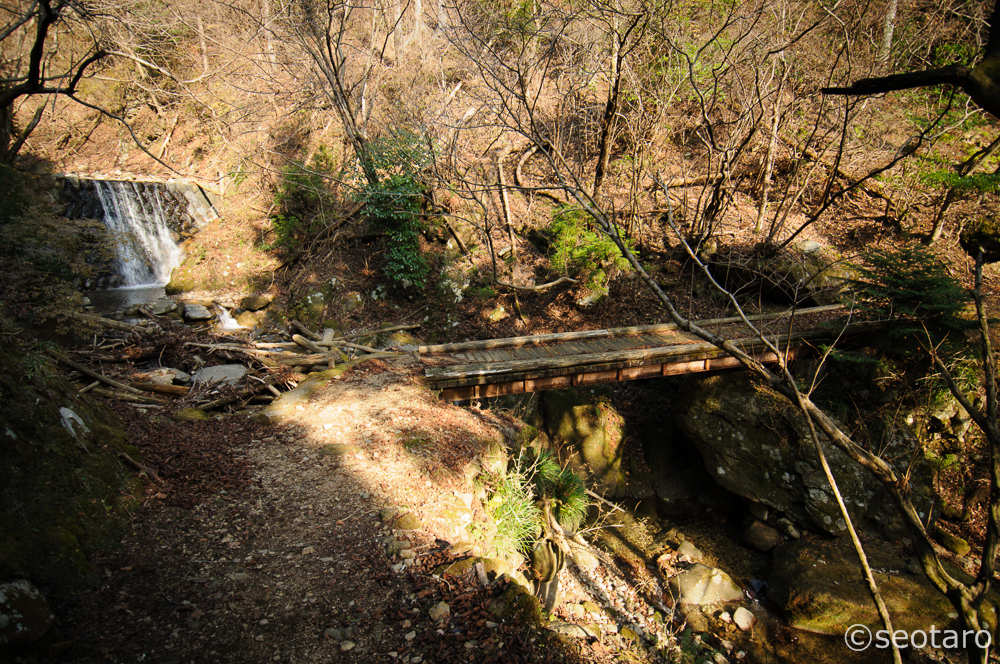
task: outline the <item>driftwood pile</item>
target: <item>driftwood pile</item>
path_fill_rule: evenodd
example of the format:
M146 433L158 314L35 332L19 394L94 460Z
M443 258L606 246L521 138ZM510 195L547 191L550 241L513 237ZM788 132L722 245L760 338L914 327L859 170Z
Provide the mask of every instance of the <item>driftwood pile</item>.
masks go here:
M51 352L53 358L70 369L70 379L87 381L78 391L150 406L181 405L203 411L250 402L266 403L297 384L307 371L333 368L338 364L369 359L397 357L405 353L382 350L356 343L357 339L395 331L417 329L420 324L402 325L338 336L329 328L319 335L296 320L289 323L299 334L292 334L288 341L258 342L232 337L217 337L218 341L206 343L198 333L182 325L154 318L155 324L143 326L86 314L73 316L90 324L114 330L117 337L95 338L91 346L73 353ZM136 364L143 362L160 366L165 354L173 364L181 356L200 353L222 361L212 362L197 359L206 366L236 362L247 365L251 370L238 382L227 383L180 385L150 381ZM93 368L95 362L100 362L100 370Z

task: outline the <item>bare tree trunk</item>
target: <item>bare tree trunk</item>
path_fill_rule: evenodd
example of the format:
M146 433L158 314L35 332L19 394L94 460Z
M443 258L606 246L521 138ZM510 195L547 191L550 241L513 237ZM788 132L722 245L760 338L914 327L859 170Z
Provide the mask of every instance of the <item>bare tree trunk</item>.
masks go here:
M879 69L884 71L888 66L894 34L898 5L898 0L889 0L883 23L882 37L877 56L877 65Z
M611 146L611 133L618 107L620 90L622 49L617 34L618 18L616 14L614 18L614 32L610 62L611 70L609 78L610 84L605 108L600 125L600 134L598 144L598 154L593 191L594 198L599 196L604 177L609 165Z
M772 116L770 137L767 151L761 185L761 197L753 233L760 233L763 222L767 212L769 194L778 134L778 130L781 113L781 100L787 78L787 70L782 62L782 78L777 91L772 109Z

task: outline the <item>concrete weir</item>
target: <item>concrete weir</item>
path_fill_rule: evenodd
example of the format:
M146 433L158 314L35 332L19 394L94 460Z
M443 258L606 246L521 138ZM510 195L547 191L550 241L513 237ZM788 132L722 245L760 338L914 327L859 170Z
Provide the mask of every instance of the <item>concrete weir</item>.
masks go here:
M83 286L87 288L128 287L167 283L172 270L184 259L180 245L218 217L215 206L220 194L210 186L190 180L148 178L119 174L108 176L97 174L62 174L51 176L53 199L63 206L63 216L72 219L100 219L115 240L116 256L105 275Z

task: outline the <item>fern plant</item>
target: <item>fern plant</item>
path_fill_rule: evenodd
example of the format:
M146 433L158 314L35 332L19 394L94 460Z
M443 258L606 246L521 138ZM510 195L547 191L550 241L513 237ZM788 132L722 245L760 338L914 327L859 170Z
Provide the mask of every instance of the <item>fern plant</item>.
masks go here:
M551 245L551 262L567 273L584 273L588 287L601 287L607 278L607 270L614 269L621 271L629 270L630 266L615 243L605 234L595 230L588 223L587 218L579 208L566 206L557 209L554 214L549 229L554 238Z
M969 323L961 315L971 301L971 296L959 281L949 274L947 266L931 249L916 241L909 241L900 246L887 249L873 248L865 254L866 264L855 266L860 276L856 283L861 309L875 314L878 318L893 322L892 335L907 335L927 329L941 335L969 328Z

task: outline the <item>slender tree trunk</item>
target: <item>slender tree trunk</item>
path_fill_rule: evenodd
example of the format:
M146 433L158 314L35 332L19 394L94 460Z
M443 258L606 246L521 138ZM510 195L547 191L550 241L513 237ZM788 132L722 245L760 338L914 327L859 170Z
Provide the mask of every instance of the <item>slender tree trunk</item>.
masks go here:
M610 83L605 109L601 120L598 147L598 154L593 191L593 197L598 197L606 173L609 166L613 128L618 109L620 89L621 71L622 47L617 34L617 15L614 19L614 32L612 50L610 61L611 70L609 79Z
M888 68L895 28L898 5L898 0L889 0L883 24L882 37L877 56L877 64L879 69L883 71Z
M763 220L766 216L774 161L774 155L776 150L779 122L781 114L781 99L784 89L784 85L787 78L787 71L782 62L782 76L772 109L772 116L770 137L767 150L761 186L761 197L754 229L754 233L759 233L762 228Z

